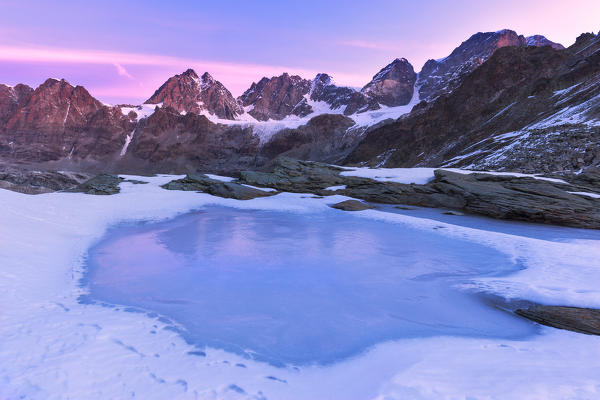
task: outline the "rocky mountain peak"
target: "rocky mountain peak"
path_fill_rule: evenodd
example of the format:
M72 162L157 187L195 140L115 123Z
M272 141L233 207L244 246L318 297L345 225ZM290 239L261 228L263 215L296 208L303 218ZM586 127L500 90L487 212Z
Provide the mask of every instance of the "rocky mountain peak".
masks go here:
M525 37L509 29L504 29L494 32L479 32L473 35L452 51L450 55L442 59L436 60L428 60L423 67L419 75L419 88L420 98L429 101L433 100L440 95L449 93L459 85L462 78L478 67L484 62L499 48L510 46L524 47L528 45Z
M194 79L198 79L199 77L195 70L189 68L180 75L185 76L186 76L190 77Z
M305 116L312 112L312 109L306 102L305 96L309 94L311 90L313 82L296 75L290 75L284 72L282 75L269 78L264 77L257 83L253 83L238 99L244 107L250 107L249 114L259 120L266 120L271 119L280 120L289 115Z
M214 78L207 72L205 72L201 77L202 83L205 84L212 84L216 82Z
M33 91L31 87L23 84L19 84L13 87L8 85L0 84L0 123L4 123L16 112L18 108L24 106L29 100Z
M310 100L327 103L332 110L343 108L344 115L348 115L364 111L378 109L379 105L376 101L361 93L353 88L338 86L333 83L333 79L330 75L323 73L319 73L313 80L312 87L310 93Z
M391 107L405 105L409 103L413 96L414 86L417 76L412 65L404 58L397 58L378 72L369 83L362 88L361 92L380 103Z
M532 36L526 37L526 42L527 46L532 46L539 47L548 45L557 50L561 50L565 47L561 44L554 42L551 41L544 36L542 35L534 35Z
M6 129L14 131L25 131L40 130L46 132L60 132L66 129L85 126L96 112L105 106L96 99L82 86L73 86L64 79L59 80L52 78L47 80L34 90L24 85L13 88L21 107L6 123Z
M223 119L235 119L236 116L243 113L243 109L227 89L220 82L215 80L207 71L200 78L193 69L189 69L181 74L176 75L168 79L144 104L161 104L166 107L171 107L179 112L202 114L204 111Z
M332 77L325 73L318 73L313 80L313 91L315 86L324 86L332 84Z

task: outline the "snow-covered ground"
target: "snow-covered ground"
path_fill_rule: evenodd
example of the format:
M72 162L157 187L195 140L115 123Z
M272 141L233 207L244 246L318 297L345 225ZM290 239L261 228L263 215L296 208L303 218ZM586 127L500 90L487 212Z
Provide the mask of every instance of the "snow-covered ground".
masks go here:
M77 301L82 291L78 284L87 249L102 237L108 227L122 221L161 220L211 204L250 209L275 210L302 213L329 209L327 205L347 198L335 195L320 199L308 195L283 193L276 196L245 201L216 198L206 194L163 190L158 186L174 178L163 175L155 178L135 177L150 184L121 183L122 193L111 196L95 196L73 193L55 193L33 196L0 190L0 394L1 399L337 399L488 399L495 398L594 399L600 397L600 338L542 327L539 335L525 341L446 337L401 340L379 344L365 353L334 365L296 368L278 368L218 350L206 349L204 357L157 317ZM485 290L509 298L522 298L543 303L600 307L600 246L597 240L555 242L469 228L432 220L371 210L351 214L357 218L370 218L436 232L449 240L461 238L495 248L518 260L527 268L507 277L477 279L464 290Z

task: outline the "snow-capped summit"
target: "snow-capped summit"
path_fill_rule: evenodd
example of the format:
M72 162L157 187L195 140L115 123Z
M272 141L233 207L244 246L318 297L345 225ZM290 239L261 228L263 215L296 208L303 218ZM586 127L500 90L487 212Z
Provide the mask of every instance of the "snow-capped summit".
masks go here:
M314 101L326 102L332 110L337 110L343 107L343 114L348 115L363 111L374 110L380 108L377 102L360 92L352 88L335 85L331 76L324 73L319 73L314 79L310 95L310 99Z
M564 49L564 46L562 44L554 42L551 41L544 36L542 35L535 35L527 37L526 38L526 42L527 46L532 46L539 47L548 45L555 49L560 50Z
M242 107L225 87L220 82L216 80L206 71L200 78L193 69L189 69L182 73L169 78L144 104L161 104L166 107L171 107L180 112L193 112L199 114L206 112L223 119L228 119L232 120L244 112Z

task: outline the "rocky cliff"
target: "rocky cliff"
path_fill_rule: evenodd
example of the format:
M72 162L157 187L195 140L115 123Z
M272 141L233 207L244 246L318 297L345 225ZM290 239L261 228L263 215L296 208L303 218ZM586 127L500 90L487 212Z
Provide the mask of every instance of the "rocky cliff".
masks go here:
M414 86L417 76L411 64L405 58L400 59L396 59L377 73L369 83L362 88L361 93L373 99L379 103L391 107L405 105L409 103L412 98Z
M581 168L600 164L600 37L596 35L583 35L567 50L556 50L550 46L538 47L504 47L495 51L489 59L461 80L457 88L449 94L441 96L431 103L423 102L410 114L392 123L369 132L345 161L352 163L366 162L373 165L394 166L465 166L476 168L533 171L577 170Z
M506 29L495 32L480 32L473 35L454 50L447 57L437 60L430 59L424 65L419 75L418 85L421 100L430 101L443 94L447 94L458 87L463 78L469 74L490 58L493 53L500 48L509 46L518 47L534 46L538 47L548 45L558 49L561 45L550 41L543 36L537 35L526 38L511 30Z

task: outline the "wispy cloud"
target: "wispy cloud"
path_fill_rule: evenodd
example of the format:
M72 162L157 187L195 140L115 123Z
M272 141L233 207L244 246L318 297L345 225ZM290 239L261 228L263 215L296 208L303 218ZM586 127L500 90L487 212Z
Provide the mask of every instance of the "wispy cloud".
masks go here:
M133 79L133 78L129 73L122 65L118 63L114 63L113 65L114 65L119 75L122 76L129 77L127 78Z
M85 64L101 64L114 66L119 75L132 78L125 66L146 66L150 68L162 67L184 69L193 68L200 72L208 71L219 80L239 82L243 81L247 84L265 75L269 76L276 75L286 72L300 75L306 78L311 78L321 71L286 66L237 63L150 54L94 50L41 47L31 47L0 45L0 61L27 62L39 62ZM334 73L337 81L350 85L360 85L365 78L359 74Z
M339 45L356 48L364 49L368 49L380 51L394 51L399 49L401 47L397 44L362 40L343 40L338 42Z

